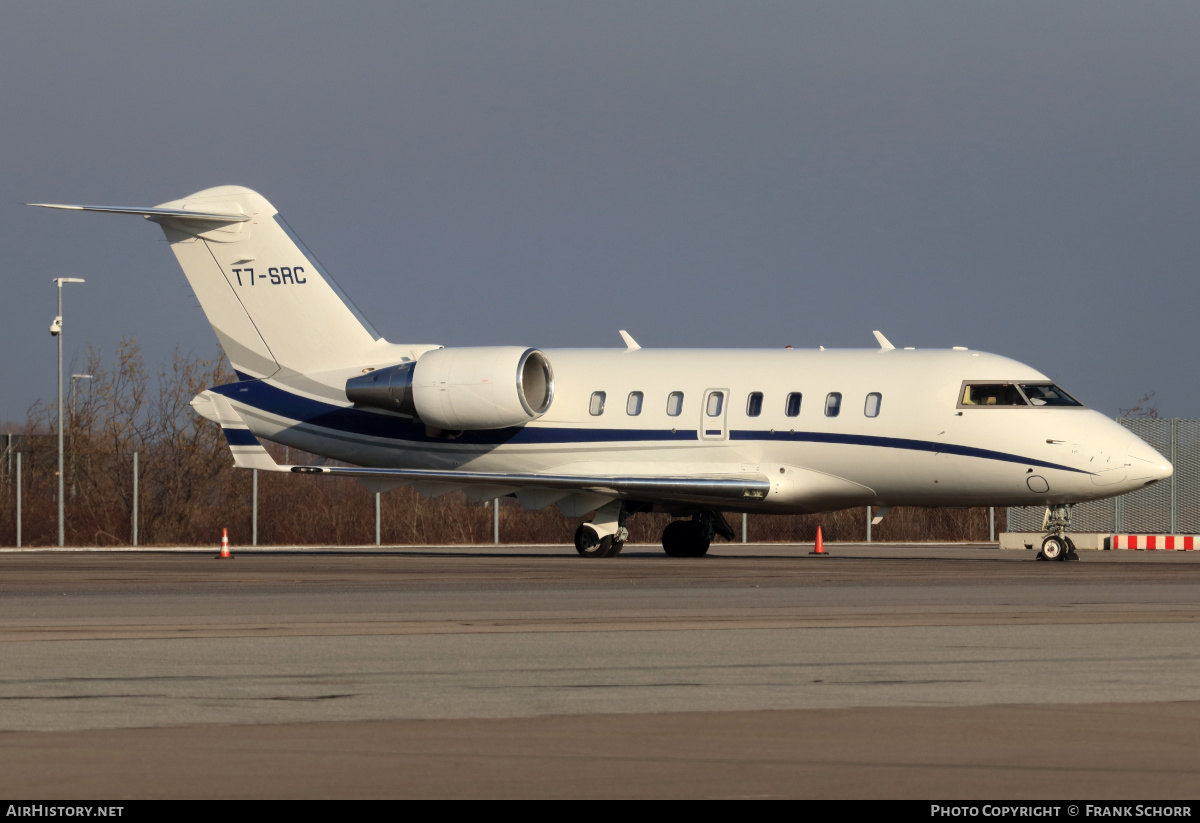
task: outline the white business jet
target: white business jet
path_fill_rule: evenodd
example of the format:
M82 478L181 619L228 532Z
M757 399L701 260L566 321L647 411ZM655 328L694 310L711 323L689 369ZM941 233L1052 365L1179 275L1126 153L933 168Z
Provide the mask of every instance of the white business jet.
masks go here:
M862 350L647 350L622 330L623 349L458 348L388 342L381 337L265 198L244 187L222 186L149 209L35 204L52 208L139 215L160 225L240 381L205 390L191 402L198 413L222 426L238 468L355 477L375 492L410 484L427 496L462 490L475 502L510 495L532 510L555 504L567 517L596 512L574 535L579 555L615 556L628 538L627 517L637 512L665 511L677 517L663 531L662 546L672 557L704 555L715 535L735 536L721 512L804 513L873 505L881 518L891 506L1045 506L1050 511L1041 556L1059 560L1075 556L1068 532L1072 504L1126 493L1170 476L1174 468L1162 455L1120 425L1083 405L1039 372L1013 360L977 351L896 349L876 330L879 348ZM258 438L321 455L351 466L276 464Z

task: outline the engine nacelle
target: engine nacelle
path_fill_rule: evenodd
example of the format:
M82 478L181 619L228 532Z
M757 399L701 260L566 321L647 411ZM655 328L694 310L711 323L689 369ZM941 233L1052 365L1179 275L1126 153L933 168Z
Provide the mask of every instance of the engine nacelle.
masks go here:
M548 358L539 350L516 347L441 348L427 351L416 361L376 370L347 380L346 395L353 403L401 412L419 419L428 426L451 431L503 428L527 423L543 415L550 408L554 391L553 374Z

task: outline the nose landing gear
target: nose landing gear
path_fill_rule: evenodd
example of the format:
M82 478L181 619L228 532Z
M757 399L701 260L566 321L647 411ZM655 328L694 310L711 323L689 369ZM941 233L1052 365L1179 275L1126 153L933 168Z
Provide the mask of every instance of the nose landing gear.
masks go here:
M1037 556L1038 560L1078 561L1078 557L1074 543L1066 534L1071 524L1070 512L1072 504L1059 504L1048 508L1047 529L1049 533L1043 540L1041 550Z

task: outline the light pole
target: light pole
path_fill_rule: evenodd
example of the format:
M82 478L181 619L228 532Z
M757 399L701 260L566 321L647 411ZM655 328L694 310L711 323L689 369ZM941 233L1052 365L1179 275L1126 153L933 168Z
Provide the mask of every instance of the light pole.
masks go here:
M90 374L72 374L70 394L71 400L71 424L73 431L77 428L76 418L76 381L81 379L92 380L94 376ZM76 459L77 445L73 440L72 445L72 483L71 496L74 500L77 490L77 472Z
M82 278L53 278L57 288L57 314L50 326L50 333L58 339L58 365L57 378L58 382L57 405L58 418L57 437L58 450L57 481L58 546L63 548L65 541L64 516L64 448L63 423L62 321L62 284L67 283L84 283Z
M72 420L76 414L76 380L90 380L94 378L94 376L90 374L71 374L71 388L70 392L71 396L71 408Z

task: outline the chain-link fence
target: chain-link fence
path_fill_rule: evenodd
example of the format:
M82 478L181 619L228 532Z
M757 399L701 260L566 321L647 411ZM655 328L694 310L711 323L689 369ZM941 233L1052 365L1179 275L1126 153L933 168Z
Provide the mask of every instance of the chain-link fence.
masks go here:
M107 453L83 448L73 449L67 439L64 539L67 546L215 545L226 527L233 545L335 545L548 544L570 545L581 517L565 517L554 507L528 512L514 499L500 499L498 507L471 501L461 492L423 499L412 488L401 488L378 497L351 479L243 472L206 453L191 461L179 450L136 453ZM0 437L4 453L0 462L0 546L51 546L57 541L56 471L57 439L51 435ZM860 542L868 539L869 509L859 508L807 515L726 514L735 542L770 543L812 543L819 526L829 542ZM869 532L874 542L987 541L991 532L1004 530L1004 510L996 511L994 529L987 508L943 509L896 507ZM632 543L657 543L671 516L641 512L628 518ZM277 458L289 463L283 447L267 444ZM311 458L293 451L290 456L303 464Z
M370 543L376 538L374 498L354 482L333 483L323 478L309 485L294 477L265 477L261 507L253 501L250 479L204 451L193 470L179 471L183 458L176 454L144 455L140 519L144 541L183 544L211 542L212 523L245 529L238 542L291 543ZM1176 468L1171 478L1121 497L1073 506L1073 531L1121 533L1200 533L1200 419L1121 419L1121 423L1170 459ZM122 545L130 542L131 467L126 455L79 454L68 439L67 543L78 545ZM54 536L54 482L56 439L54 435L0 435L0 546L19 534L15 463L18 452L24 460L25 545L49 545ZM382 540L393 543L474 543L494 540L494 512L457 495L423 501L410 490L400 490L382 497ZM991 532L987 508L965 510L900 507L872 530L873 541L983 541ZM852 541L866 540L866 510L855 509L817 515L750 515L745 529L749 542L811 542L819 524L828 540ZM554 510L527 512L510 500L500 506L500 541L569 543L578 519L563 518ZM996 510L995 531L1041 531L1044 511L1040 506ZM629 522L636 542L654 542L668 519L665 515L639 514ZM731 515L730 523L740 539L742 528L739 515Z
M1174 464L1174 474L1168 479L1119 497L1075 505L1072 510L1072 530L1078 532L1171 534L1180 533L1200 533L1200 419L1121 419L1117 421L1169 459ZM1015 532L1041 532L1045 509L1038 506L1008 509L1008 529Z

